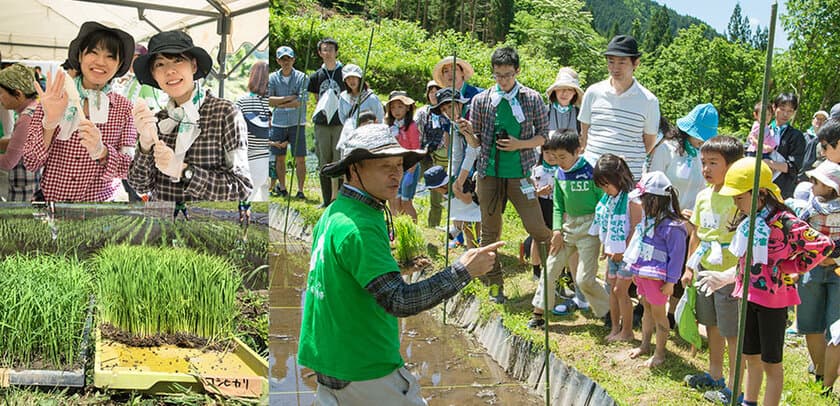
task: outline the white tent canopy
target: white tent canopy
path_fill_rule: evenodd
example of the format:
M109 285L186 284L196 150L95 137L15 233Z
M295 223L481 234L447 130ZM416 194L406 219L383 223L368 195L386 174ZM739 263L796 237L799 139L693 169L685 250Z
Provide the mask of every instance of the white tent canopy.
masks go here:
M67 56L67 47L85 21L95 21L122 29L132 35L137 42L146 44L151 36L160 31L185 30L193 39L196 45L205 49L213 56L220 71L227 73L224 56L234 52L246 42L263 51L268 45L268 0L180 0L176 2L164 2L124 0L2 0L0 11L0 49L3 59L25 60L30 59L63 61ZM220 79L220 89L224 79L224 73Z

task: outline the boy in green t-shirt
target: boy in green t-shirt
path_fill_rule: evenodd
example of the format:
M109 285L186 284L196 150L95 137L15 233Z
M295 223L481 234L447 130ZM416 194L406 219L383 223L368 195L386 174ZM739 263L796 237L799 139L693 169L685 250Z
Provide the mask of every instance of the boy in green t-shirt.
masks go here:
M699 284L711 273L722 272L737 265L738 259L727 248L734 234L728 227L737 210L732 198L718 194L722 186L729 166L744 155L743 144L736 139L728 136L718 136L710 139L701 146L702 173L709 186L698 194L690 220L694 227L689 244L690 256L681 280L684 287L690 285L696 273ZM709 372L685 376L684 383L696 389L708 389L704 396L707 400L729 404L733 391L726 384L723 374L724 345L728 345L730 386L734 379L737 346L738 324L738 299L732 296L734 282L721 287L713 292L698 295L695 307L697 321L706 327L709 344Z
M544 154L553 154L559 164L555 179L552 248L547 263L547 272L543 273L532 302L534 306L533 316L528 325L532 328L541 327L546 323L543 319L543 301L542 278L548 277L548 286L554 286L561 270L566 266L573 272L577 288L581 290L596 316L603 317L609 310L609 295L604 286L596 280L600 242L598 236L590 235L588 231L594 219L595 208L604 192L594 184L593 175L593 168L580 154L580 141L578 136L573 130L564 130L559 132L552 132L544 147ZM554 308L555 296L549 291L546 301L548 309ZM568 300L564 305L567 312L569 308L581 304Z

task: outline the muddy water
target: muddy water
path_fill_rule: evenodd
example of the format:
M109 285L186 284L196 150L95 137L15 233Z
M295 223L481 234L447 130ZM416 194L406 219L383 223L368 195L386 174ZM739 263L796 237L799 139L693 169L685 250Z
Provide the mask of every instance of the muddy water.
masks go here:
M491 359L482 346L460 329L452 326L446 326L427 312L422 314L401 320L401 352L409 370L419 379L423 395L431 405L534 405L545 404L537 397L530 394L522 384L506 376L503 370ZM303 289L309 257L305 246L296 242L285 249L274 245L270 250L270 264L274 271L270 297L270 389L272 406L289 406L312 405L317 384L313 372L296 364L296 356L303 299ZM275 235L271 241L278 241Z

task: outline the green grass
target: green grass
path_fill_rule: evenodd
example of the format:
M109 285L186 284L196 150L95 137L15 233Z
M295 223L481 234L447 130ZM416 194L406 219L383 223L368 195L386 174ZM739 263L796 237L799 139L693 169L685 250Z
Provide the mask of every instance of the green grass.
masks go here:
M706 370L708 366L708 354L705 349L693 354L688 344L672 333L668 343L668 356L665 364L653 370L641 367L642 360L630 360L627 354L638 342L641 332L635 331L637 341L633 343L608 343L603 339L608 333L602 322L587 311L563 317L551 316L549 330L551 351L566 363L597 382L621 405L711 405L702 398L702 393L682 384L683 376ZM545 347L543 331L529 329L526 324L532 313L531 299L536 289L536 282L531 279L530 264L520 264L518 260L519 243L525 238L526 233L513 206L509 204L504 213L502 239L508 243L499 252L505 278L505 292L509 299L503 306L489 301L487 290L479 281L473 281L461 291L463 295L476 295L480 301L479 313L482 320L501 315L504 327L533 344L535 349L540 350ZM784 356L785 376L782 405L837 405L837 400L820 397L818 386L813 383L813 377L807 374L809 359L803 337L788 338ZM435 263L434 269L440 269L446 264L443 232L425 226L428 218L428 198L416 198L413 203L418 212L418 221L426 242L426 253ZM315 223L321 210L313 208L318 202L302 202L293 200L290 208L308 210L307 222ZM308 196L319 195L317 177L310 175L307 180ZM450 261L454 261L464 250L459 248L450 252ZM285 209L285 200L273 199L272 202L282 203ZM601 263L601 275L605 268Z
M0 368L29 368L36 362L40 364L39 369L65 369L76 366L90 295L92 291L92 279L78 261L47 255L32 257L17 254L4 258L0 265L0 343Z
M132 392L122 392L92 389L78 392L62 389L47 389L41 390L26 388L8 387L10 388L0 388L0 396L3 405L18 406L28 406L32 405L45 406L72 406L105 405L123 404L137 406L181 405L200 406L206 405L233 406L266 404L268 400L231 399L209 394L200 394L191 392L185 389L178 393L169 395L157 396L146 395Z
M234 201L198 201L196 202L191 202L187 203L189 207L201 208L237 212L238 210L238 202ZM251 209L252 213L268 213L268 202L251 202Z
M418 225L414 223L410 216L404 215L394 217L394 225L396 237L395 242L395 255L398 262L403 263L407 263L424 253L425 244L424 237Z
M229 338L233 332L233 322L238 313L236 294L242 283L242 278L229 261L224 258L197 253L188 249L145 247L121 245L105 247L90 261L96 272L99 315L101 319L132 335L143 336L159 334L189 333L212 340Z

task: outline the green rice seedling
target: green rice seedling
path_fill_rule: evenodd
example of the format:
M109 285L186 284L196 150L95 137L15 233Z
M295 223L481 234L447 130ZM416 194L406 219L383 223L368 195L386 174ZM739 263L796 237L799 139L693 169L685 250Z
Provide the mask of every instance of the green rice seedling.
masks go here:
M47 255L40 255L36 257L14 254L0 261L0 335L0 368L31 368L36 363L38 368L59 369L68 369L79 360L75 358L79 351L87 310L93 287L92 278L78 261Z
M230 338L237 313L236 294L242 283L242 277L228 260L182 248L166 248L142 246L117 245L103 248L91 261L96 272L99 315L101 319L130 334L143 337L158 334L190 333L210 340Z
M394 225L396 236L396 259L401 263L405 263L412 260L423 253L425 248L425 241L420 229L412 220L409 216L399 216L394 219Z

